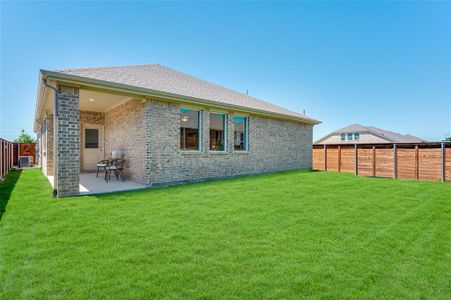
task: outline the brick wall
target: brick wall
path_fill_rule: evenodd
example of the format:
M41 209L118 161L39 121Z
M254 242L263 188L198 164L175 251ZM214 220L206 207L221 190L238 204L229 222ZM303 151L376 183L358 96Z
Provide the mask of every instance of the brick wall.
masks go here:
M146 138L146 129L148 125L146 121L147 117L147 103L143 103L143 100L133 99L105 113L105 156L111 156L111 151L121 151L121 156L127 160L124 166L124 172L127 177L133 180L141 183L148 184L146 173L146 169L148 164L148 158Z
M312 126L293 122L253 116L249 116L249 152L237 152L233 150L233 137L234 133L233 112L228 112L227 124L228 128L228 148L226 153L213 153L209 151L209 109L202 109L202 151L194 153L180 152L180 104L162 101L133 99L104 113L79 111L78 88L58 86L59 101L58 136L58 173L55 178L59 196L77 195L79 182L78 176L82 159L80 151L80 132L84 124L105 124L105 156L110 157L112 151L121 151L122 157L126 159L125 173L128 178L144 184L158 184L170 182L267 172L298 168L311 168L312 156ZM49 114L47 125L47 171L53 173L53 147L50 143L53 139L53 119Z
M48 176L54 176L54 123L53 114L46 114L44 121L42 134L45 134L42 143L46 144L45 150L46 149L45 153L40 153L41 156L42 167L44 174ZM45 158L42 157L45 155Z
M59 85L57 89L58 97L58 104L56 109L57 115L56 141L57 155L55 181L55 185L58 192L58 197L70 196L79 194L80 146L79 148L80 130L79 90L77 87L63 86Z
M258 173L297 168L311 168L312 155L311 151L312 143L312 126L286 121L250 116L249 121L249 149L247 153L233 151L233 113L229 112L228 119L228 151L224 153L209 153L209 110L203 110L202 117L202 152L186 154L179 150L180 137L179 128L180 121L179 114L180 105L161 101L148 101L148 108L150 132L148 138L149 151L151 159L147 174L152 184L159 183L236 175L243 174Z
M100 125L104 125L105 121L105 114L100 112L82 111L80 111L80 125L87 124Z

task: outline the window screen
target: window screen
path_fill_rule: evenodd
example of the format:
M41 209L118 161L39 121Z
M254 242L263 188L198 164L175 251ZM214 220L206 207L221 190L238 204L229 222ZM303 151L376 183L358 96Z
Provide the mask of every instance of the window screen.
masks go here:
M180 150L200 150L200 143L199 138L200 140L199 127L200 112L201 111L183 108L180 111Z
M247 130L248 122L246 117L239 116L235 116L233 119L234 123L234 150L239 151L246 151L248 150L247 141Z
M226 148L225 143L225 128L226 116L225 114L211 113L210 114L210 150L215 151L225 151Z
M98 148L99 146L99 130L97 129L85 129L85 148Z

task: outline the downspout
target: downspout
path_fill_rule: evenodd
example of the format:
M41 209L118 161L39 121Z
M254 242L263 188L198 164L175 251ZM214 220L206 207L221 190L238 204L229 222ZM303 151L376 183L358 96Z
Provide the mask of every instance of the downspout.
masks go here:
M54 160L54 188L53 193L54 197L56 197L58 188L57 184L58 168L58 157L57 153L58 131L58 121L57 123L58 117L58 96L57 89L54 87L48 84L46 79L43 79L43 84L48 88L52 89L54 92L54 115L53 120L54 124L53 129L54 149L53 153L54 157L53 162Z

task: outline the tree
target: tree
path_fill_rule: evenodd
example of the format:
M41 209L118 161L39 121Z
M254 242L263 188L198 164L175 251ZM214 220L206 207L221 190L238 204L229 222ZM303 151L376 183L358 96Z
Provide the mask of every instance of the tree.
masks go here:
M451 137L448 137L443 140L445 141L451 141Z
M21 133L14 141L14 143L36 143L36 140L33 138L28 133L27 134L23 128L21 131Z

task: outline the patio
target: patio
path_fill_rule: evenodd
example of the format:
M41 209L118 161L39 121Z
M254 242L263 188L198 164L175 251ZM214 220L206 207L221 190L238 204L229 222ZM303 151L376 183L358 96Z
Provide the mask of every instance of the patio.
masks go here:
M143 160L145 156L145 148L139 147L145 134L142 124L142 114L136 113L144 110L146 106L146 98L122 92L95 89L85 86L78 88L58 85L54 80L49 79L43 90L43 105L41 121L38 125L40 134L41 163L43 172L57 191L57 197L105 193L143 188L147 186L136 182L144 182L147 174ZM114 157L124 159L123 172L126 178L125 183L112 177L110 182L105 182L103 173L97 178L95 174L97 163L106 159L110 160ZM58 99L71 96L73 106L71 109L72 113L64 119L63 112L56 112L54 105L55 89L57 89ZM57 157L57 147L69 150L69 157ZM130 132L139 133L142 137L130 139ZM68 132L61 133L68 128L73 128L70 140ZM59 164L60 176L55 176L55 171ZM62 123L58 125L55 119L56 114ZM57 139L58 133L67 138Z
M146 185L141 184L133 181L129 179L124 180L126 181L117 180L115 176L112 176L110 181L106 182L104 179L104 173L99 173L99 177L97 178L95 173L80 173L79 176L80 183L79 184L79 195L88 195L105 193L122 191L126 191L146 188ZM54 186L54 176L47 176L47 177L53 189Z

